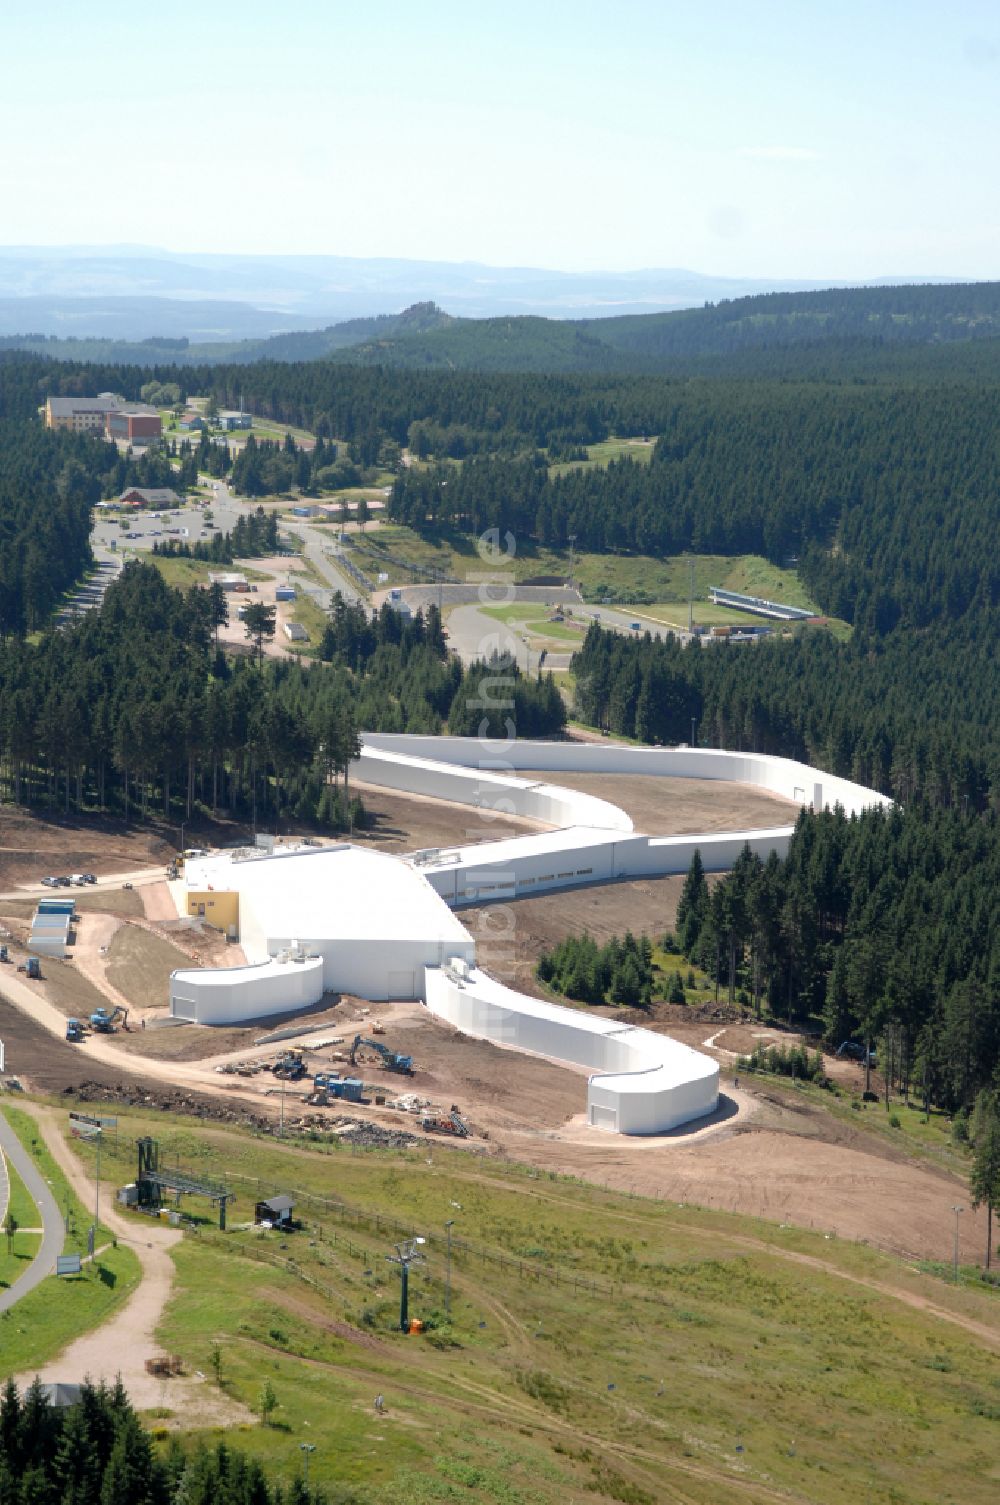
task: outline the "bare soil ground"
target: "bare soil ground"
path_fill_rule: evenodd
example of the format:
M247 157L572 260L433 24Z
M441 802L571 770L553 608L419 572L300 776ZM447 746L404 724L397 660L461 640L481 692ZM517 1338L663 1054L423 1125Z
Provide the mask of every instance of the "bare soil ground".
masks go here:
M492 1139L499 1132L513 1130L530 1135L556 1130L585 1103L587 1074L539 1057L514 1052L462 1035L435 1018L420 1004L371 1005L371 1019L383 1021L388 1047L414 1056L414 1071L411 1077L399 1077L367 1064L361 1073L367 1085L395 1094L413 1092L446 1109L455 1102L479 1132L486 1131Z
M367 829L354 833L351 839L360 844L372 846L385 851L410 851L422 848L499 839L545 828L533 822L511 817L486 821L481 811L424 796L404 796L363 784L353 784L364 803L373 824Z
M705 831L765 829L793 824L799 808L794 802L757 787L713 780L633 775L586 774L524 770L518 776L536 778L588 793L616 804L630 816L637 831L653 835L678 835Z
M569 934L588 933L600 944L628 930L658 938L675 926L677 906L685 880L680 875L657 879L643 879L591 887L520 900L503 907L503 925L494 905L470 906L459 911L459 916L476 940L481 966L506 984L543 997L533 974L540 955Z
M0 890L9 889L23 883L36 883L42 876L77 872L112 873L164 862L175 848L157 830L127 827L120 821L97 817L75 817L65 821L51 816L31 813L23 808L5 805L0 810ZM68 890L83 908L85 895L81 890Z
M288 1015L269 1019L259 1019L246 1026L211 1027L187 1024L162 1028L149 1028L139 1033L117 1038L122 1050L137 1058L144 1056L166 1061L201 1062L233 1053L262 1054L253 1043L271 1031L291 1027ZM332 1034L346 1033L348 1026L343 1024L343 1016L337 1012L339 999L334 995L324 1000L325 1006L296 1017L293 1022L301 1026L328 1023ZM275 1043L266 1054L275 1057L283 1047ZM233 1080L220 1078L220 1090L223 1081ZM319 1038L328 1036L324 1030Z
M79 970L72 958L72 949L66 960L46 957L42 959L42 981L27 983L29 987L36 990L67 1017L87 1017L99 1008L107 1006L109 999L85 973Z
M891 1142L838 1119L775 1084L740 1086L740 1113L708 1131L632 1140L590 1131L583 1123L586 1076L557 1064L456 1035L415 1004L371 1006L367 1016L356 1001L346 1000L325 1016L345 1042L381 1018L388 1046L413 1053L417 1068L412 1078L396 1077L366 1065L361 1073L369 1087L393 1095L410 1090L445 1107L456 1102L477 1132L469 1147L645 1195L746 1213L830 1231L831 1236L862 1239L909 1256L948 1257L956 1201L967 1202L964 1185L941 1170L912 1160ZM23 1015L0 1004L0 1024L11 1064L27 1061L26 1083L40 1091L69 1092L87 1079L145 1092L150 1080L134 1050L196 1037L185 1028L122 1037L121 1071L55 1039ZM215 1101L223 1110L278 1116L278 1101L272 1080L220 1078L218 1090L184 1084L183 1054L178 1057L177 1079L190 1112ZM977 1254L985 1237L984 1215L967 1212L961 1232L963 1253ZM351 1105L350 1115L414 1132L410 1115ZM250 1049L255 1031L211 1031L216 1049ZM683 1032L700 1044L714 1029L702 1021L692 1021ZM332 1048L312 1053L310 1069L337 1065ZM286 1114L302 1113L298 1089L288 1088ZM452 1141L434 1138L434 1147L451 1150Z
M166 880L161 882L144 885L140 894L134 893L130 897L141 898L141 908L138 912L142 913L151 921L171 921L177 918L177 911Z
M219 642L229 647L251 652L243 621L238 618L239 606L251 604L265 604L276 609L276 630L273 640L264 643L264 656L277 658L293 656L289 651L289 642L282 628L283 621L292 619L295 602L277 602L276 597L277 586L289 582L301 588L301 580L310 578L306 567L302 560L294 556L276 556L270 558L236 561L234 568L237 572L243 569L251 570L257 575L265 574L271 578L254 581L255 589L248 593L232 593L227 597L229 608L229 622L219 629Z
M144 911L141 890L106 889L98 891L77 888L69 890L55 890L55 896L73 897L78 914L85 915L94 912L124 916L141 916ZM29 920L37 908L37 898L6 898L0 899L0 914L22 919Z
M307 1019L325 1022L348 1042L383 1018L386 1044L414 1054L417 1071L408 1080L365 1066L365 1082L390 1096L409 1089L445 1107L456 1101L478 1132L473 1147L637 1192L807 1224L912 1254L939 1257L950 1250L954 1203L967 1201L964 1187L944 1172L911 1160L892 1144L768 1084L740 1091L740 1113L707 1132L633 1141L593 1133L582 1124L586 1077L564 1066L458 1036L413 1004L363 1006L348 998ZM206 1086L205 1067L214 1053L250 1050L265 1023L243 1030L153 1029L115 1037L121 1068L66 1043L2 1001L3 977L0 973L0 1028L11 1068L39 1091L63 1092L89 1080L141 1090L148 1081L140 1053L177 1062L177 1082L188 1100L277 1115L277 1097L265 1095L265 1080L220 1077L218 1090ZM484 962L494 974L534 992L532 969L539 953L567 933L586 929L600 941L627 928L656 935L673 927L682 878L630 882L520 901L506 910L516 927L504 946L497 944L487 908L463 910L463 919L481 939ZM172 847L154 835L43 822L13 811L0 822L0 883L35 878L43 871L119 871L162 859ZM626 790L627 781L598 779L592 787L628 807L635 821L658 832L728 824L785 824L792 807L767 795L710 783L637 779L638 790ZM474 813L441 803L377 791L365 795L377 824L367 839L388 851L455 842L457 824L472 821ZM658 1010L653 1023L700 1047L714 1034L724 1063L754 1042L755 1027L715 1018L714 1003L697 1012ZM88 1013L104 999L73 962L45 962L45 992L65 1014ZM37 835L48 843L49 860L19 854L11 867L10 845ZM385 1109L361 1108L357 1115L413 1131L414 1119ZM962 1229L963 1251L982 1244L981 1216L967 1212ZM219 959L227 955L219 936L184 933L183 946L221 947ZM665 809L664 791L679 783L688 801L679 812L671 789ZM339 1065L329 1050L314 1053L311 1066ZM525 824L511 822L491 835L524 830ZM110 910L106 895L93 894L93 906ZM93 916L94 940L107 923ZM202 1075L185 1081L185 1064Z
M814 1136L803 1136L797 1116L791 1114L774 1129L752 1122L691 1143L657 1140L602 1143L581 1128L578 1142L539 1143L522 1137L508 1146L517 1159L656 1198L692 1203L828 1231L831 1236L867 1242L907 1257L948 1258L954 1222L952 1207L965 1192L959 1180L915 1162L890 1157L873 1136L853 1145L825 1138L831 1122L824 1116ZM963 1257L978 1257L985 1241L985 1215L980 1210L961 1231Z
M84 815L65 820L3 804L0 808L0 893L11 891L12 898L0 900L0 914L29 919L38 900L15 894L19 885L36 884L44 875L91 871L97 874L131 873L144 867L164 867L177 851L178 829L153 819L146 827L128 826L116 819ZM420 796L406 796L363 786L360 791L370 818L369 827L352 835L352 840L392 852L463 841L494 839L538 828L534 823L515 819L491 821L488 828L475 810ZM94 892L82 887L55 891L56 896L72 896L80 913L95 910L159 920L176 917L167 891L153 884L148 891L116 889ZM247 827L220 814L218 819L199 817L187 823L187 842L220 847L253 840ZM310 825L283 821L280 835L291 837L319 834L325 840L339 839ZM268 818L261 816L262 829Z
M169 1004L169 979L173 970L190 965L190 956L164 937L133 925L124 924L118 929L111 940L107 960L106 976L111 985L128 1000L130 1006L143 1011L166 1008Z

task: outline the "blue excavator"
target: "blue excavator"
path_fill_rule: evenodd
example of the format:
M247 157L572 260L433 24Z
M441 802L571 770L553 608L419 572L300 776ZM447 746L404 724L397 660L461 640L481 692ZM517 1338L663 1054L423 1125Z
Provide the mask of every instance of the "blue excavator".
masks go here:
M380 1057L380 1063L385 1070L399 1074L413 1075L413 1057L393 1051L377 1040L357 1035L354 1040L350 1052L349 1058L352 1068L357 1064L357 1054L360 1048L365 1047L374 1051Z

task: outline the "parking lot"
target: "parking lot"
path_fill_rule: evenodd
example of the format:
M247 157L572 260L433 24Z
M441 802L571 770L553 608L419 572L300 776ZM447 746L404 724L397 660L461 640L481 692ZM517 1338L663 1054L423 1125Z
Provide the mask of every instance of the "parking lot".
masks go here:
M121 514L116 512L97 516L92 532L92 542L95 549L121 554L151 551L154 544L172 541L191 544L210 539L215 533L231 531L240 516L245 516L251 509L251 505L233 498L223 483L218 483L212 493L180 503L174 510L156 512L140 510L125 516L128 528L120 526ZM212 512L213 527L205 523L206 511Z

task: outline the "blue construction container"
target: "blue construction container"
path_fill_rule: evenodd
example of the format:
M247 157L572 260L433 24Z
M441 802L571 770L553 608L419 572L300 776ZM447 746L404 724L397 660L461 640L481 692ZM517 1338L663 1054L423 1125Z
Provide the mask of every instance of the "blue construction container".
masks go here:
M75 901L71 899L40 899L37 905L37 914L64 914L72 916L75 914Z
M363 1092L363 1083L361 1079L353 1078L342 1078L337 1074L321 1074L314 1076L314 1090L319 1091L324 1091L331 1097L338 1099L357 1102L361 1100Z

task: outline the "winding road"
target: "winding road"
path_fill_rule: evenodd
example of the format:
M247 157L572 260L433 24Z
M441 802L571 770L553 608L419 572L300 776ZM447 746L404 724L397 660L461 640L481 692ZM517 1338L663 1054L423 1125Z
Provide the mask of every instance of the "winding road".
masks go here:
M0 1113L0 1151L22 1178L40 1213L43 1230L42 1241L37 1255L21 1276L7 1289L0 1291L0 1312L8 1310L50 1275L55 1269L56 1257L63 1251L64 1227L59 1207L47 1183L41 1175L4 1116Z

